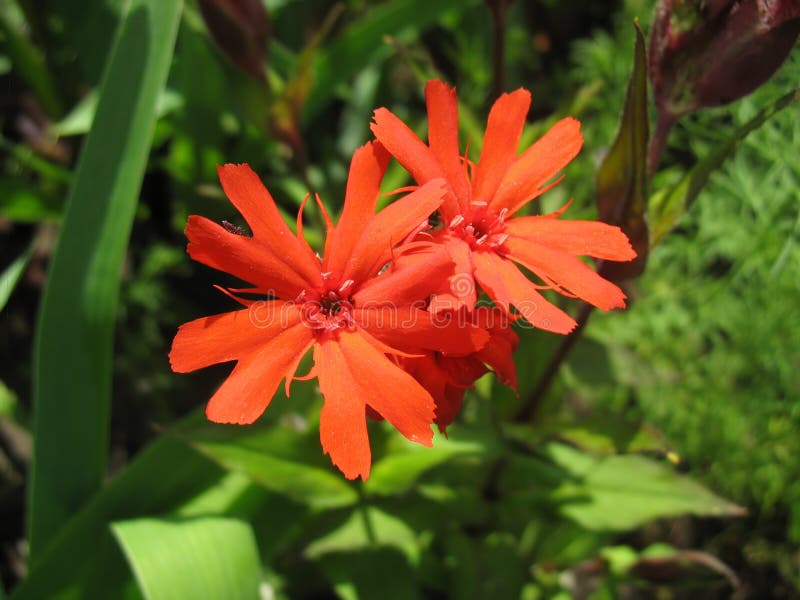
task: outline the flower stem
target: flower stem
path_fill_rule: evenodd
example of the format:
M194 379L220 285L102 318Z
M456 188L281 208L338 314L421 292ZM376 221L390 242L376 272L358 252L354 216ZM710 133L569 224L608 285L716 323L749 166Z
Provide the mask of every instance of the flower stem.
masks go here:
M493 77L491 95L491 101L495 100L503 93L505 85L504 71L505 51L506 18L508 9L514 0L486 0L492 16L492 49L493 55L492 59Z
M578 325L571 333L563 338L560 344L548 363L536 386L527 398L515 418L516 422L528 422L534 419L562 364L567 358L578 340L594 309L592 305L584 303L576 319Z

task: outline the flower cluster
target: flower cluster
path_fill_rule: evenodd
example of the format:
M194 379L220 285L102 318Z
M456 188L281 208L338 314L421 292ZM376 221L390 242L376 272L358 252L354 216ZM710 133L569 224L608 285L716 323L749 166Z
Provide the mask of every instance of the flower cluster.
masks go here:
M558 220L563 210L543 216L514 216L524 205L560 181L549 182L580 150L582 139L577 120L564 119L518 157L517 148L530 104L530 95L524 88L500 97L491 110L479 160L475 165L460 153L456 91L438 80L425 86L429 127L427 145L386 108L376 110L372 130L376 138L356 151L352 159L341 216L335 226L317 199L328 226L322 257L304 240L301 207L294 234L281 218L273 198L247 164L218 167L222 187L251 230L252 236L194 215L187 222L188 253L195 260L248 282L252 287L225 291L245 306L240 310L195 320L180 327L169 355L173 371L188 372L218 363L236 361L236 367L207 404L206 415L214 422L252 424L266 409L282 379L287 391L305 354L313 352L313 368L302 380L316 377L324 402L319 418L322 449L347 478L368 477L371 461L366 418L385 419L408 439L430 447L435 423L443 432L458 413L465 390L491 369L502 383L517 387L513 354L519 339L510 325L519 318L540 329L566 334L576 326L574 320L540 294L545 289L580 298L604 310L624 306L625 294L582 262L577 255L620 261L631 260L636 255L620 229L599 222ZM392 155L411 175L419 186L376 213L381 180ZM494 304L478 305L481 290ZM533 282L520 266L538 278Z

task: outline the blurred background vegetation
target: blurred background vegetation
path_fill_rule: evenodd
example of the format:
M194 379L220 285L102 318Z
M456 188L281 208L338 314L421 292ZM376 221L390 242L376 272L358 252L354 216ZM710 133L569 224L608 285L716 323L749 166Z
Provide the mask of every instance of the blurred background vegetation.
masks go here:
M26 546L26 490L32 455L32 360L40 301L70 189L102 188L117 164L89 172L75 169L88 132L114 145L115 130L94 134L95 109L111 94L105 86L117 28L132 14L121 0L4 0L0 5L0 246L2 250L0 296L0 578L13 597L190 597L193 581L204 596L275 598L484 598L791 598L800 595L800 328L800 120L795 106L781 111L742 141L669 236L651 252L645 274L628 284L628 310L594 315L529 423L514 423L561 338L543 331L521 331L519 396L486 377L467 395L463 414L434 450L416 450L379 424L371 424L375 467L368 483L349 485L320 453L315 420L320 401L312 384L296 383L291 400L278 396L255 428L214 427L202 422L202 407L230 366L177 377L165 358L178 325L195 317L232 310L232 302L211 286L237 283L187 259L182 231L189 213L241 223L216 183L216 164L246 161L260 174L290 220L309 189L338 211L351 152L368 140L371 111L385 105L424 134L424 80L439 76L458 87L463 137L479 144L495 81L491 5L477 0L409 0L400 2L263 0L267 18L226 21L225 2L175 3L176 43L168 48L166 84L156 89L154 132L119 132L141 138L148 148L143 180L129 188L137 199L115 308L107 482L34 557ZM616 135L633 61L634 17L647 35L654 15L655 0L584 2L509 1L504 44L504 89L527 87L535 98L526 135L531 140L553 116L572 114L582 121L586 144L562 184L541 199L545 212L575 198L567 218L595 218L595 172ZM734 105L688 115L673 130L652 190L674 183L721 141L800 81L800 57L795 50L770 82ZM81 428L69 420L70 405L81 402L81 390L63 389L64 428ZM403 171L394 163L387 174L386 190L408 184ZM312 212L306 230L312 244L323 239ZM132 0L133 9L157 11L150 0ZM60 444L57 427L36 443ZM128 122L110 107L106 123ZM64 464L65 472L80 473L83 465Z

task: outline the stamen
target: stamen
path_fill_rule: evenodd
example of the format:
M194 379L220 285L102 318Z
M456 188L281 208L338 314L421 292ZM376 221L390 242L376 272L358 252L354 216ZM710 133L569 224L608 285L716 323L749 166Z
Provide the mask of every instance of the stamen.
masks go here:
M488 238L488 234L484 234L476 240L476 244L480 245L486 242Z
M498 219L500 223L503 223L508 212L508 208L502 208L500 212Z
M332 272L322 272L321 275L323 279L326 279L332 275Z
M488 206L488 202L481 200L472 200L471 204L474 206L479 207L484 207Z
M453 218L449 224L449 227L453 228L457 226L462 223L465 219L463 215L460 214Z
M354 283L354 279L348 279L340 286L339 290L338 290L340 294L345 294L348 289L351 288Z
M506 240L508 239L509 235L504 233L504 234L497 235L495 239L495 243L498 247L499 246L503 245Z

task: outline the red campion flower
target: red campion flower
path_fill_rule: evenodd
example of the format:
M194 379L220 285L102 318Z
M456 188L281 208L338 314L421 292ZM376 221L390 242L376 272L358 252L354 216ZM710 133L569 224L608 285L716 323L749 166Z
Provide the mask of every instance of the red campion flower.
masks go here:
M569 333L577 324L567 314L549 302L539 293L540 289L553 289L565 295L578 297L604 310L625 307L625 295L619 288L601 277L577 257L581 255L616 261L629 261L636 256L625 234L618 228L600 222L557 220L563 210L547 215L510 218L523 206L559 182L547 183L577 155L582 145L580 125L575 119L566 118L558 122L541 138L518 157L517 148L531 100L530 93L524 89L502 95L491 108L479 161L470 171L459 149L456 90L439 81L429 81L426 87L429 145L424 144L402 121L385 108L375 110L372 132L420 185L438 178L447 179L448 192L439 209L445 227L432 233L434 241L446 246L457 266L448 288L442 289L432 305L432 310L473 306L476 299L475 279L497 305L509 312L511 306L536 327L559 333ZM515 263L533 272L545 285L538 285L529 280Z
M254 422L265 410L282 378L288 390L302 357L312 348L314 365L310 376L316 376L325 401L320 416L320 436L323 450L347 478L368 478L371 458L365 417L368 409L385 418L410 440L431 446L435 404L427 391L387 356L404 354L396 346L410 344L429 351L472 352L481 349L489 335L478 327L435 322L430 314L419 307L420 299L430 296L432 283L447 277L454 267L446 252L407 246L401 251L392 247L418 228L438 208L444 194L443 181L432 181L375 214L379 188L389 157L377 141L360 148L352 159L342 215L336 228L329 221L323 259L316 256L303 237L300 213L295 236L280 217L276 204L255 173L246 165L226 165L218 169L224 191L251 228L252 238L229 230L203 217L190 215L186 229L190 257L255 285L237 292L263 294L269 299L251 304L245 309L196 320L179 327L169 358L174 371L187 372L222 362L237 361L235 369L209 401L205 414L214 422L246 424ZM402 252L403 260L386 269L385 265Z

